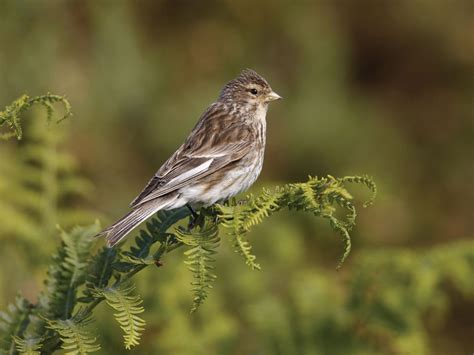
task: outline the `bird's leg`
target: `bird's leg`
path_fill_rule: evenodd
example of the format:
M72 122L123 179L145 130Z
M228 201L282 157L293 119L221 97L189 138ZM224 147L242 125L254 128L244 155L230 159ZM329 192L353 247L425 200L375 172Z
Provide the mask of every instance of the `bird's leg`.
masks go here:
M199 216L197 212L190 206L192 205L186 204L186 206L189 210L191 212L192 218L190 218L190 221L188 225L188 229L190 230L194 228L198 223Z
M190 204L186 204L187 209L188 208L192 215L194 219L197 219L198 217L198 215L196 211L192 208Z
M246 199L242 199L238 201L237 204L241 206L244 205L246 205L249 201Z

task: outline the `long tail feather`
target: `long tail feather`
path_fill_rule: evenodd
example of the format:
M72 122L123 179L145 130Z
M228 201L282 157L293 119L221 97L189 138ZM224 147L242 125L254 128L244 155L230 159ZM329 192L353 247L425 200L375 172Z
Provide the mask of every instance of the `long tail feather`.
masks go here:
M136 227L152 215L162 209L168 206L173 202L175 198L163 200L161 198L158 204L157 201L150 201L150 202L137 207L106 229L97 235L100 236L106 236L107 246L112 247L118 243L123 239Z

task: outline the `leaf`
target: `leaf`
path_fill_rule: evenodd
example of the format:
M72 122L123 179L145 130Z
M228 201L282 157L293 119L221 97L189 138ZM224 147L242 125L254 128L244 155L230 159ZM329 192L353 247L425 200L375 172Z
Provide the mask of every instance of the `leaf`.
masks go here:
M66 319L70 318L76 302L76 296L78 287L84 283L87 273L87 268L91 244L101 227L97 223L86 227L75 227L69 233L65 231L61 230L60 237L61 235L62 245L58 252L53 258L49 267L45 290L40 294L39 303L40 307L39 310L42 315L49 319L55 319L59 318Z
M212 283L217 277L212 271L214 268L212 264L215 261L213 257L219 244L220 240L218 233L218 225L211 218L207 218L204 222L203 226L197 231L190 231L179 228L176 231L176 235L179 241L191 248L184 252L187 259L184 263L188 265L188 269L193 273L194 280L191 283L194 296L191 312L195 312L208 296L208 289L212 288Z
M91 353L100 350L100 345L97 344L97 338L91 334L86 328L92 321L90 316L84 317L80 317L64 320L47 320L48 327L58 333L62 343L62 349L66 350L66 354L82 354L80 355Z
M372 205L376 197L377 193L377 187L372 177L371 177L367 175L363 175L361 176L347 176L340 179L341 183L348 182L353 183L364 184L372 193L371 197L363 204L364 207L368 207Z
M84 292L85 297L81 297L78 301L87 302L94 300L95 290L98 289L106 288L113 273L115 261L118 255L117 249L104 247L91 259L86 278L86 288Z
M180 208L172 211L162 210L157 213L154 218L150 219L146 224L146 230L140 230L140 233L135 240L136 245L132 246L129 251L123 253L127 261L122 261L114 266L119 272L128 272L136 266L139 265L155 263L149 258L151 248L156 242L160 242L165 248L174 242L174 236L166 231L179 221L191 214L187 208Z
M257 196L249 195L247 204L238 203L235 199L223 205L215 205L201 211L195 227L180 227L170 232L170 228L188 216L189 212L186 208L160 212L147 225L128 252L121 254L115 249L102 248L92 259L89 255L92 241L99 229L98 225L74 229L70 232L61 231L61 246L50 264L45 289L31 313L29 303L19 302L4 318L3 327L6 331L7 347L10 352L20 348L47 353L58 349L63 341L62 347L72 353L84 353L97 350L96 340L85 328L93 308L103 300L116 310L115 317L124 333L124 344L127 349L138 345L146 322L138 316L144 311L140 297L133 294L134 288L129 279L139 271L159 259L163 255L181 246L186 246L186 264L193 275L192 290L194 295L192 313L205 301L216 277L214 270L215 255L220 242L219 233L220 223L227 229L234 249L245 258L247 264L254 269L259 269L250 245L246 239L247 233L255 226L274 213L284 208L308 212L318 217L327 219L332 228L343 237L345 249L338 267L345 261L351 249L350 231L354 227L357 215L352 196L346 188L346 183L358 183L368 186L374 196L376 188L371 178L354 176L339 178L328 176L322 178L310 177L307 182L284 185L271 190L265 189ZM73 318L72 313L79 300L88 303L84 310L79 310ZM77 299L78 289L86 284L83 298ZM156 251L150 251L156 242L160 245ZM468 273L459 280L466 283ZM109 287L112 276L116 281Z
M18 337L14 336L13 339L16 345L16 349L20 354L25 355L40 355L40 351L42 344L42 339L40 338L25 338L25 339Z
M272 190L264 189L260 195L256 197L252 195L248 196L248 203L244 205L231 201L228 206L217 205L220 222L228 229L231 242L235 250L244 257L247 265L254 269L260 269L259 264L255 263L255 257L251 252L251 247L245 237L252 227L260 223L267 217L285 207L291 210L299 210L313 213L316 216L326 218L333 229L343 237L344 245L344 252L337 267L339 269L351 251L351 238L349 233L355 225L357 215L355 206L352 201L352 196L345 187L344 183L356 183L366 185L372 192L372 196L363 206L367 206L371 204L376 194L376 186L373 180L367 176L349 176L337 179L329 175L323 178L311 177L304 183L287 184L282 187L277 187ZM335 216L339 206L347 211L346 219L340 219Z
M242 219L243 219L243 215L240 211L241 207L233 201L233 208L230 208L218 205L220 213L220 222L229 230L228 235L234 249L237 253L244 257L246 264L252 268L252 270L260 270L261 268L259 264L255 262L256 256L251 253L251 246L249 242L245 240L245 236L248 230L244 227ZM259 215L264 216L263 212Z
M0 353L6 352L11 354L16 347L13 337L22 337L25 330L29 323L29 316L31 313L32 308L30 303L25 298L20 295L18 295L15 300L15 304L9 304L7 312L0 312L0 328L1 332L0 345Z
M131 284L127 283L118 286L96 291L96 292L104 297L108 305L117 311L119 311L113 315L124 332L124 344L126 349L128 349L139 344L139 341L145 325L145 321L137 315L144 312L141 298L137 295L132 295L132 294L136 287Z
M233 238L233 245L236 252L243 256L247 265L251 267L252 270L261 270L261 265L255 262L256 257L251 251L252 247L248 241L243 238L245 237L240 235L234 234L230 234Z
M281 197L281 194L278 189L271 191L263 188L261 195L256 198L250 197L249 201L245 209L243 209L241 213L242 215L240 218L242 222L242 228L247 231L248 231L254 226L261 223L264 218L268 217L272 214L277 211L281 208L279 201Z
M56 121L59 122L71 116L72 116L71 106L68 100L63 96L55 95L49 94L30 98L28 95L23 95L8 106L4 110L0 112L0 126L6 124L11 131L0 135L1 139L6 139L14 137L21 141L23 133L21 123L21 115L33 105L42 105L46 110L46 118L48 123L51 123L54 110L53 103L63 103L65 114Z

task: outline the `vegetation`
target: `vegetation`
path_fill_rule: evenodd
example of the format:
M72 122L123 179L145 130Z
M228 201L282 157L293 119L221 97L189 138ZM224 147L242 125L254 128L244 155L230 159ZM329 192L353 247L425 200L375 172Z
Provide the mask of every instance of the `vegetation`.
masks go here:
M5 154L0 165L0 213L4 219L0 226L1 239L26 244L32 243L38 248L31 254L32 262L37 261L39 257L50 255L53 247L50 243L42 243L44 236L54 234L56 223L68 229L77 224L92 222L96 216L93 211L79 207L78 203L85 201L91 196L92 186L86 179L79 174L76 159L70 154L61 151L61 144L63 137L48 127L53 120L53 104L62 103L66 112L55 121L60 122L72 115L69 102L62 96L48 94L31 98L25 95L16 100L0 113L0 129L3 128L2 138L15 137L22 142L17 148L17 154ZM47 124L44 124L41 113L33 109L25 133L21 123L22 115L35 105L45 107Z
M376 191L375 183L368 177L355 176L340 178L329 177L325 178L310 178L306 183L290 184L271 190L265 190L258 196L249 195L245 203L233 200L224 205L217 204L201 211L196 221L189 220L188 227L172 227L188 216L187 208L170 211L160 211L138 238L135 246L123 253L104 248L91 257L92 243L100 228L97 224L89 227L76 227L69 233L61 231L61 244L49 267L44 291L40 295L37 303L31 305L22 297L17 302L17 307L11 306L9 314L4 314L4 351L39 351L43 353L51 353L61 347L69 352L85 354L99 350L96 339L86 328L91 322L92 310L103 300L118 312L113 314L124 332L124 346L128 349L138 344L146 322L138 315L144 311L141 298L133 294L135 287L130 281L131 277L149 265L158 264L167 253L180 247L186 247L187 264L193 275L192 289L194 294L192 313L207 299L211 284L217 277L213 270L214 255L220 242L219 231L220 223L228 229L231 243L235 249L252 269L261 269L251 252L251 245L244 239L248 232L265 218L285 207L308 212L327 219L332 227L344 237L345 249L339 268L351 250L350 230L355 226L356 210L349 192L345 187L345 183L360 183L369 187L374 196L363 205L369 206L375 197ZM5 115L4 122L10 126L19 121L17 114ZM343 221L336 217L337 206L347 210L348 214ZM53 110L53 106L47 106L49 121ZM158 249L152 253L153 244L159 244ZM84 297L78 297L82 286ZM14 105L7 107L9 113ZM16 129L22 131L20 124ZM78 302L85 304L79 307Z
M4 111L0 112L0 126L6 126L9 130L1 135L0 134L0 139L5 140L12 137L15 137L22 140L23 132L21 121L22 114L34 105L42 105L46 110L46 118L48 123L51 123L53 116L53 110L54 112L53 104L59 102L63 104L65 108L65 114L57 120L58 123L72 115L71 107L69 101L63 96L47 94L48 95L38 96L31 98L27 95L22 96L16 100L10 105L6 107Z

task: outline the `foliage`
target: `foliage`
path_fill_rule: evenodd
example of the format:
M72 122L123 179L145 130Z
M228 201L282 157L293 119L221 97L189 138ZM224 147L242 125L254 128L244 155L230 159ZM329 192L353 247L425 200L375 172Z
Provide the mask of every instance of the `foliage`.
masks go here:
M474 293L471 277L474 266L474 244L471 240L419 251L405 249L379 250L367 250L357 253L347 276L348 281L343 284L336 282L334 277L326 272L316 273L309 269L290 274L293 280L289 286L288 294L256 301L248 308L245 317L246 321L256 324L256 337L263 340L263 348L252 349L267 354L309 354L314 353L347 354L349 348L352 354L429 354L438 353L436 349L430 346L429 329L441 323L448 315L454 299L461 297L472 297Z
M108 305L117 311L114 315L124 333L124 344L126 349L128 349L139 344L140 337L146 322L137 315L144 312L142 301L140 297L136 295L132 295L135 287L130 284L121 284L116 287L111 287L97 292L99 297L104 297Z
M257 197L249 196L247 206L242 206L234 200L227 206L218 206L223 224L230 229L230 235L237 252L244 256L247 264L253 269L260 269L259 265L255 263L255 257L250 253L251 248L244 239L246 233L253 227L262 222L264 218L269 216L284 207L307 212L328 219L332 227L343 236L345 244L345 250L338 266L339 269L351 250L351 241L349 233L355 224L356 212L351 195L343 184L353 182L366 185L372 192L373 196L364 204L364 208L372 204L376 194L376 187L372 179L367 176L351 176L340 178L328 177L319 178L310 177L307 183L288 184L281 188L277 188L272 191L264 189L261 195ZM346 220L340 220L335 215L336 209L335 204L347 210Z
M430 354L423 323L428 319L440 319L448 311L451 292L458 292L465 297L473 297L471 277L474 266L474 245L470 240L456 244L434 248L421 253L407 250L369 250L358 253L347 272L350 280L342 291L340 281L329 273L315 273L311 269L290 271L287 277L289 288L287 295L264 295L270 291L265 287L258 297L247 301L249 305L240 305L244 319L254 325L255 336L262 338L265 348L260 350L265 354L306 354L317 348L335 354L347 353L348 346L354 353L376 354L389 349L394 353ZM89 260L92 264L109 265L103 268L116 275L113 283L99 290L91 280L87 288L94 288L92 300L85 300L86 308L76 303L77 311L66 319L48 319L44 330L51 329L61 342L41 341L51 335L36 332L34 315L48 315L47 308L41 302L35 307L20 298L17 306L11 308L2 327L3 334L15 334L8 344L2 343L2 349L29 345L46 353L61 346L70 349L96 349L96 340L87 329L92 310L104 299L116 312L115 316L123 330L126 347L136 346L143 331L144 321L137 315L143 312L140 297L132 294L134 287L130 282L131 269L125 272L115 269L110 262L110 255L101 250ZM192 245L175 243L171 246L193 249ZM91 238L96 234L96 228L83 233ZM188 234L182 233L180 226L180 238L193 238ZM164 290L173 284L165 283L159 288ZM283 303L283 298L289 298L289 303ZM345 339L337 347L338 339ZM48 344L55 344L48 351ZM63 270L72 270L68 265ZM103 285L103 280L94 282Z
M62 242L57 254L53 256L48 271L48 275L45 282L45 289L38 299L41 306L41 315L48 319L69 319L72 315L74 307L77 302L77 297L78 287L85 283L88 269L88 263L90 256L90 250L93 240L93 236L100 231L100 227L97 223L88 227L74 227L69 234L62 230L60 234Z
M0 121L5 125L11 126L16 137L23 140L18 144L3 145L8 150L1 152L0 177L0 212L3 222L0 226L1 239L6 243L16 243L33 244L37 246L35 253L31 253L32 261L52 252L50 244L42 242L45 235L51 235L57 223L66 228L79 224L92 222L95 218L92 212L78 206L84 203L91 194L91 184L79 174L76 160L68 153L60 151L61 135L57 132L50 129L40 119L36 119L37 111L31 110L32 118L24 128L19 114L24 114L36 104L47 107L47 120L51 122L55 102L63 103L67 111L58 121L70 116L70 105L64 97L49 94L30 98L24 95L16 101L0 114Z
M91 322L91 319L87 317L84 318L79 315L74 319L48 321L48 327L59 334L62 344L62 349L66 350L66 354L82 354L80 355L91 353L99 350L100 346L96 344L96 337L92 336L86 328Z
M40 353L39 351L41 347L41 339L24 339L17 337L13 337L14 340L16 344L16 350L20 353L26 355L39 355Z
M465 298L474 296L474 286L472 282L472 271L474 267L474 244L470 241L461 241L449 246L440 246L426 252L417 253L410 250L372 251L360 256L355 265L358 271L351 280L350 296L347 302L347 309L358 321L354 323L362 338L377 339L376 348L383 345L394 353L406 353L429 354L428 335L421 325L424 318L428 317L433 322L442 317L450 307L450 295L454 292Z
M14 339L11 337L18 337L23 335L28 323L28 318L32 309L30 303L22 296L18 295L16 298L15 303L8 306L8 311L0 313L1 318L0 321L0 328L2 332L0 347L1 351L12 353L16 347Z
M212 288L211 283L218 277L211 271L215 268L211 265L215 261L213 257L217 252L220 240L218 233L218 225L207 219L202 226L199 226L197 231L192 231L181 228L176 230L176 235L177 239L189 248L184 254L188 258L185 262L188 266L189 270L193 273L194 281L190 284L194 287L192 290L194 294L193 306L191 312L195 312L208 296L207 290Z
M194 295L192 311L196 311L206 298L215 278L212 264L219 245L219 224L229 229L232 240L242 240L251 228L267 217L284 207L311 212L317 216L328 218L338 225L334 230L348 232L355 222L355 214L351 214L346 220L339 220L334 215L338 204L351 211L353 207L350 194L344 187L345 182L355 180L374 186L368 177L338 179L328 177L319 179L311 177L307 183L289 184L271 191L265 189L260 196L248 196L246 205L232 201L225 205L218 205L201 211L197 220L190 221L187 228L178 223L189 215L185 208L172 211L161 211L147 225L147 229L141 231L135 245L128 251L122 253L105 248L100 249L94 256L90 255L93 238L100 229L97 224L87 227L75 227L70 232L60 231L62 244L50 264L44 292L40 296L34 312L37 319L31 322L31 330L27 324L20 328L26 328L34 339L45 339L40 350L47 353L60 346L69 351L89 352L97 350L96 339L84 329L91 321L92 310L103 300L116 311L114 315L124 332L125 348L137 346L146 321L137 315L144 311L140 296L131 294L135 287L130 282L130 278L148 265L160 265L160 259L166 254L179 247L185 248L186 263L193 275L192 288ZM246 258L248 265L250 247L241 243L237 248ZM16 318L22 319L28 315L24 306L13 310ZM18 332L18 326L12 326L8 336L15 336L20 339L23 332ZM350 250L346 245L344 258ZM26 342L16 341L21 346L25 346ZM153 253L154 244L160 245ZM82 297L77 296L82 286ZM86 306L78 306L78 301Z
M37 304L33 305L34 312L21 300L17 302L17 307L10 307L11 317L6 316L5 336L12 339L4 345L3 350L22 349L33 352L49 353L61 347L70 353L84 354L99 350L96 340L85 328L91 323L92 311L103 300L116 311L114 315L124 333L124 343L126 350L138 345L145 323L138 315L144 311L141 298L132 294L135 288L130 282L131 277L148 265L155 264L159 266L161 257L179 247L186 247L187 264L194 277L192 283L194 298L191 311L195 312L208 296L207 290L213 288L211 284L216 278L212 264L220 242L219 231L220 224L227 228L233 245L253 269L259 268L248 242L244 240L245 235L265 218L285 207L310 212L316 216L329 219L331 226L345 238L346 247L340 265L350 252L350 239L349 232L355 224L356 215L352 197L345 187L346 182L362 183L372 190L372 202L376 192L375 183L368 177L346 177L337 179L330 176L321 179L310 177L306 183L290 184L270 190L265 189L260 196L248 196L246 204L239 203L234 200L225 205L217 205L201 210L198 217L191 217L187 227L175 226L189 215L185 208L169 211L160 211L136 240L136 245L124 254L102 248L94 256L90 256L93 238L101 228L97 223L88 227L75 227L70 232L60 231L61 245L50 264L44 290L40 295ZM19 114L32 105L19 100L7 108L5 116L14 122L13 127L21 133ZM338 206L350 211L346 219L342 220L334 216ZM52 112L51 104L45 104L48 110L48 120ZM152 254L154 243L159 243L158 249ZM82 297L77 296L82 287ZM79 302L86 306L78 306Z
M6 107L4 111L0 112L0 127L4 125L10 130L0 135L0 139L8 139L15 136L18 140L22 139L23 133L21 122L21 118L23 113L35 105L42 105L46 110L46 118L48 123L52 122L54 110L53 104L58 102L64 104L65 113L57 121L58 123L72 115L71 106L68 100L63 96L48 94L45 95L32 97L24 95L17 99L10 105Z

